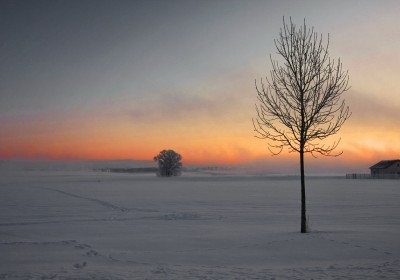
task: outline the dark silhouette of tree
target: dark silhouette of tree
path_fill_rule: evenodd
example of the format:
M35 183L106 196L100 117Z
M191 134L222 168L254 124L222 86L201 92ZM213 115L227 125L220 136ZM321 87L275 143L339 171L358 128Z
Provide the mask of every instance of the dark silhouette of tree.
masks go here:
M158 167L157 176L166 177L175 176L179 176L181 175L181 171L182 163L181 164L182 157L181 155L172 150L162 150L158 155L154 157L154 161L158 162Z
M270 56L272 67L270 74L265 81L261 80L261 88L255 81L259 104L256 107L257 117L253 122L257 138L268 139L269 150L274 155L279 155L286 146L290 152L297 152L300 156L301 190L301 233L308 232L306 216L306 203L304 165L304 153L310 153L315 157L316 153L326 156L339 156L342 152L336 154L332 153L339 144L340 140L327 145L323 141L328 137L337 133L343 124L350 116L349 108L341 98L342 93L348 90L348 71L344 71L340 59L336 60L330 58L328 53L329 41L329 34L326 45L323 41L322 35L318 35L313 28L307 27L305 21L299 28L290 20L290 24L286 23L284 18L283 26L280 30L279 38L274 41L277 53L282 59L279 63Z

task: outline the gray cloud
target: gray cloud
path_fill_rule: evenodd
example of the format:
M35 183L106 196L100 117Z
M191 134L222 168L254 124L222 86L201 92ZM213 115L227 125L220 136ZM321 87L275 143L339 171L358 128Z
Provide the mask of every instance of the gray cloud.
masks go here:
M398 124L400 117L400 104L399 100L390 100L392 101L385 100L385 93L379 96L374 96L370 94L365 94L352 90L346 94L345 98L352 112L351 122L353 122L358 125L363 125L364 124L368 126L372 124L378 124L382 125L389 124Z
M158 90L150 94L144 95L136 102L128 112L130 118L134 121L146 122L161 121L177 121L187 119L202 119L206 118L217 119L226 119L234 117L247 111L247 106L249 114L253 112L253 98L255 98L255 91L253 87L249 73L245 73L234 79L227 77L212 81L208 80L203 82L201 86L191 85L188 90L180 89L174 91L171 89L167 92L162 93ZM234 80L233 83L228 81Z
M181 94L165 94L156 99L157 98L152 98L146 99L135 105L133 109L129 112L129 116L135 121L146 122L151 122L156 121L160 122L167 121L176 121L189 118L192 119L207 116L219 117L229 110L229 104L225 104L228 106L221 106L221 98L217 97L196 96L192 96Z

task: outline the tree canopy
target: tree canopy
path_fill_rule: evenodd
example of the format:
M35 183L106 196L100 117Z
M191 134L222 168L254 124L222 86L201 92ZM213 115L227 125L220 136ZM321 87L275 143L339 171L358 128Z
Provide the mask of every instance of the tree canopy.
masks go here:
M158 162L158 167L157 176L166 177L176 176L180 176L181 174L182 162L181 164L182 157L181 155L177 153L173 150L162 150L158 155L154 157L154 161Z

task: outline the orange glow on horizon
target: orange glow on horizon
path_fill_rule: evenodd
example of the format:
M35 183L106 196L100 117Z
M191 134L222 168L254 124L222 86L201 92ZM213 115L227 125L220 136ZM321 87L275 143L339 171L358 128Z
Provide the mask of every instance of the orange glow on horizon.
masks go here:
M0 139L0 159L24 158L29 159L74 160L104 160L121 159L150 160L163 149L172 149L179 153L183 156L183 163L191 165L201 165L212 164L225 165L244 164L249 162L261 160L274 161L293 161L296 155L283 151L281 155L272 158L266 141L253 137L250 124L243 122L232 128L224 126L194 123L169 125L167 129L172 129L174 133L169 133L162 124L157 128L140 125L135 128L131 123L117 120L105 122L98 126L93 126L90 119L86 121L75 120L80 126L74 126L74 120L59 122L55 131L53 123L47 124L42 119L37 121L12 123L4 127L4 137ZM382 159L400 158L400 152L390 147L396 147L398 132L384 127L380 127L370 130L354 125L346 125L339 135L342 139L338 151L344 150L344 154L336 159L338 163L359 164L364 163L368 165ZM379 140L375 135L380 135Z
M151 160L163 149L172 149L182 155L184 164L195 165L227 165L244 164L255 161L290 162L296 161L297 155L283 151L281 155L272 158L266 141L255 138L251 122L254 113L251 109L253 105L252 99L244 99L244 109L235 107L229 116L216 117L211 114L198 115L194 118L187 117L164 119L157 115L148 120L144 119L137 120L122 114L113 113L103 114L103 108L93 112L81 113L50 114L5 120L2 127L2 137L0 141L0 159L24 158L29 159L76 160L107 160L118 159ZM396 129L397 123L390 121L369 122L364 119L361 110L347 122L339 133L326 142L342 139L337 151L343 151L344 155L328 161L333 163L359 164L368 165L383 159L400 158L400 151L395 149L398 145L399 133ZM308 162L320 162L314 160L310 158Z
M166 145L162 146L154 145L143 146L135 149L133 144L128 141L123 141L113 144L113 141L104 141L97 139L98 140L74 141L67 141L68 143L47 142L46 140L27 143L15 143L5 146L3 142L0 152L0 159L11 159L15 158L26 159L74 160L105 160L122 159L145 160L151 161L156 154L163 149L173 149L182 155L184 164L193 165L228 165L243 164L254 161L262 160L283 162L297 160L297 154L285 152L277 156L272 156L268 150L266 143L262 141L258 141L257 146L251 147L246 147L243 143L242 147L234 146L229 144L213 143L204 143L203 148L184 144L176 145ZM389 159L400 158L399 152L394 150L383 150L373 149L370 147L361 146L351 148L343 149L343 154L337 158L331 159L332 162L352 164L362 164L369 165L377 161L384 159ZM310 156L307 162L316 161ZM324 160L322 156L316 160Z

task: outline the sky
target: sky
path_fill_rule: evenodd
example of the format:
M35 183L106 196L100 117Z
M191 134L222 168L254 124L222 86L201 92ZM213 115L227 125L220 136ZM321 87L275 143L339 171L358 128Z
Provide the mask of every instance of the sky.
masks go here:
M255 117L256 92L254 82L267 76L271 68L270 54L278 59L273 41L278 37L283 17L292 19L295 24L305 22L325 37L330 36L330 56L336 59L340 57L344 68L349 71L351 89L343 95L353 114L333 140L342 139L337 151L343 151L343 156L336 158L307 157L306 164L312 171L331 170L367 171L378 160L400 158L400 86L398 82L400 59L400 1L237 1L233 0L205 1L14 1L0 0L0 159L102 160L117 159L151 160L162 149L173 149L182 155L185 164L233 164L274 170L296 166L298 155L285 153L272 157L266 141L255 138L251 119Z

